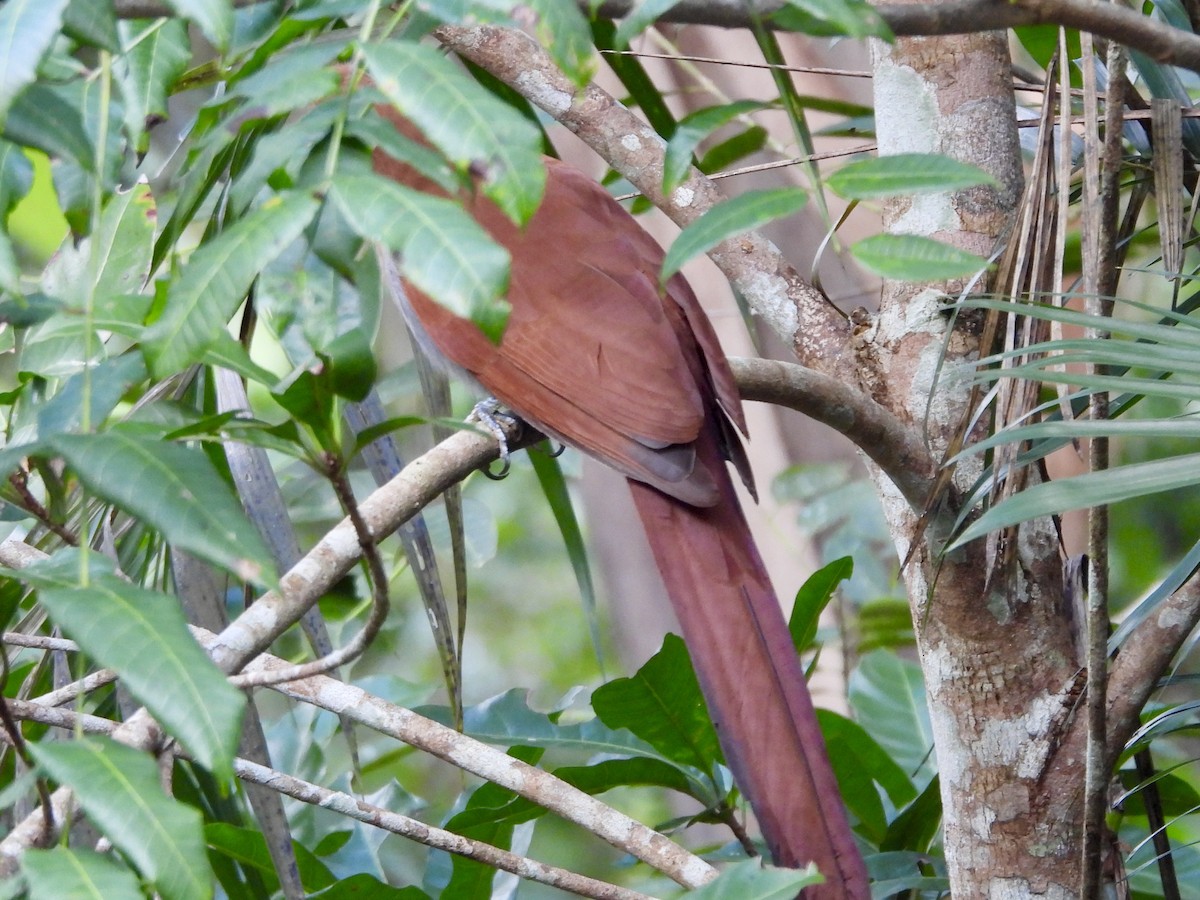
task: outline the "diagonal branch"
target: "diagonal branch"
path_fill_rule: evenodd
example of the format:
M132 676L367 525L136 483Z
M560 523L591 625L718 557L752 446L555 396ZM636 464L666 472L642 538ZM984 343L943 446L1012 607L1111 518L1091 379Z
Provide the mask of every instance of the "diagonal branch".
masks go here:
M1115 760L1139 724L1139 714L1158 686L1158 680L1167 669L1171 661L1200 621L1200 574L1193 574L1183 585L1129 633L1111 664L1108 688L1108 754Z

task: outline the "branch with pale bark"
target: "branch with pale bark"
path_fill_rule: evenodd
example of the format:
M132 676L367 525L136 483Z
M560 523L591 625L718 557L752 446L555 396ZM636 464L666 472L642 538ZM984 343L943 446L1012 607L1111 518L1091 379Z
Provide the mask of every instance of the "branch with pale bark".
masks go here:
M1162 62L1200 72L1200 37L1108 0L1014 0L1005 3L994 0L950 0L940 3L879 3L874 8L895 35L910 37L966 34L1040 24L1057 25L1090 33L1098 37L1116 41ZM728 28L747 28L786 5L780 0L681 0L659 18L662 23L711 25ZM176 11L160 0L113 0L116 13L119 18L153 18L174 16ZM595 14L603 18L623 18L635 8L637 0L603 0ZM264 0L230 0L235 7L248 7ZM591 3L582 3L585 12L591 14Z

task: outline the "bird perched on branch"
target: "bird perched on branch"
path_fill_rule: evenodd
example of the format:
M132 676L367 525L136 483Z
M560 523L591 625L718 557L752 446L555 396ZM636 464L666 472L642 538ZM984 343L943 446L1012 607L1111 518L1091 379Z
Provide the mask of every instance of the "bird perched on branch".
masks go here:
M408 284L404 293L405 318L422 350L471 381L547 435L587 453L626 475L729 765L756 816L776 865L795 867L815 861L827 882L804 892L807 898L869 898L865 867L850 830L787 624L737 499L726 461L730 461L748 488L754 484L739 435L746 428L738 389L711 325L686 280L677 274L659 291L663 250L599 184L564 163L548 158L545 198L525 226L518 226L480 192L463 192L464 207L511 256L510 317L500 343ZM375 170L406 186L441 195L445 193L408 165L376 151ZM408 137L423 140L416 128L392 109L378 110Z

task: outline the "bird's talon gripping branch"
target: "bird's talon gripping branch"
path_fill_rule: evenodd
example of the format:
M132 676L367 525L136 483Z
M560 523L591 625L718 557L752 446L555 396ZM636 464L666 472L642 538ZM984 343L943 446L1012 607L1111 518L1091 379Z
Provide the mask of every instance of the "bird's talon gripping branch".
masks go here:
M493 480L501 480L507 476L511 467L511 458L504 426L502 419L519 427L521 423L520 419L503 408L502 404L493 396L477 402L467 420L477 422L495 437L499 447L500 470L494 472L489 468L482 470L485 476Z

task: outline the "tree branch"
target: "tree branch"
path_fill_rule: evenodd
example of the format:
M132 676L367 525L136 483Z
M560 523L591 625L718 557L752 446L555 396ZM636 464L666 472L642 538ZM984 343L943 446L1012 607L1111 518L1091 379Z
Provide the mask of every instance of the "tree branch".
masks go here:
M837 379L795 364L763 359L730 358L730 364L744 399L775 404L801 412L847 436L893 481L917 514L924 510L937 472L937 464L927 447L914 430L863 392Z
M1200 620L1200 574L1193 574L1187 581L1129 633L1112 662L1109 673L1108 750L1111 759L1115 759L1139 725L1139 714L1158 686L1158 681Z
M876 10L897 36L932 36L971 33L1036 24L1054 24L1083 31L1124 44L1159 61L1200 72L1200 36L1170 26L1127 7L1101 0L949 0L941 3L887 3L876 5ZM752 15L764 18L784 5L780 0L681 0L658 20L665 23L711 25L729 28L747 28L753 23ZM113 0L118 18L155 18L175 15L169 6L160 0ZM604 0L596 14L604 18L623 18L635 7L635 0ZM232 0L235 7L249 6L263 0Z
M651 900L644 894L533 860L393 812L342 792L329 789L239 757L233 760L234 774L247 783L260 785L305 803L323 808L433 848L472 859L529 880L549 885L574 894L599 900ZM10 700L9 704L16 718L89 734L113 735L118 723L98 716L47 707L38 702ZM174 745L171 750L182 755L179 745Z

